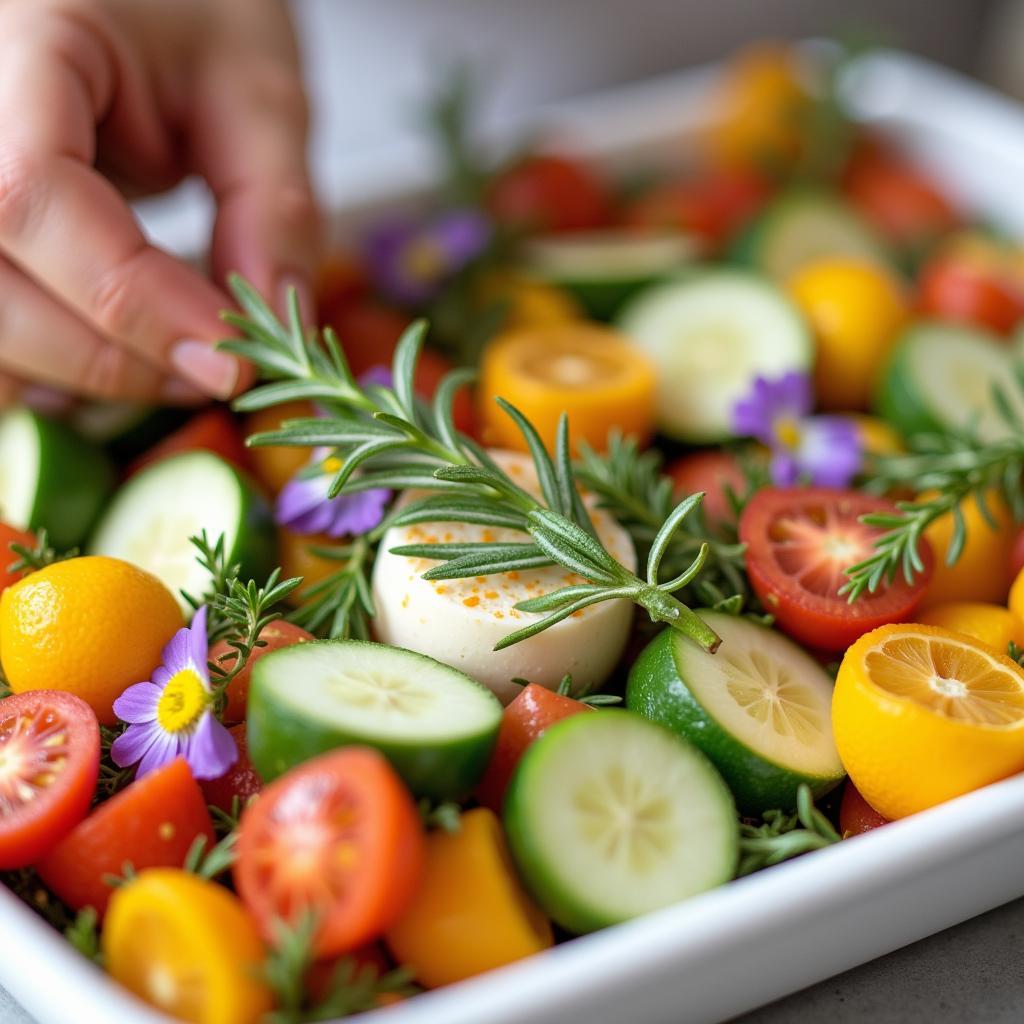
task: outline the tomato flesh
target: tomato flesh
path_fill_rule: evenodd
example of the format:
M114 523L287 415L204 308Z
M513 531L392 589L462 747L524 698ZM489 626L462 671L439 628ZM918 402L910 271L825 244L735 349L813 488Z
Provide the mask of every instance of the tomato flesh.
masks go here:
M535 684L529 684L512 700L504 710L494 750L487 768L477 789L476 796L480 803L501 814L506 789L515 769L526 750L543 732L558 721L590 709L588 705Z
M46 853L84 817L93 798L98 774L100 750L99 726L95 713L82 699L69 693L39 690L11 696L0 702L0 869L11 869L30 865Z
M127 862L138 872L151 867L181 867L196 836L203 835L211 846L216 842L205 799L186 762L180 758L132 783L128 787L97 807L62 839L37 866L40 877L59 898L76 910L92 905L101 916L106 910L112 891L104 877L121 875Z
M381 936L397 920L415 894L424 868L425 844L422 826L413 800L387 760L373 749L349 747L317 757L274 781L243 813L234 876L237 890L267 938L272 938L275 920L294 921L311 910L320 922L314 946L319 958L347 953Z
M10 544L20 544L32 549L36 544L35 538L28 532L16 529L0 521L0 592L19 580L23 574L10 572L9 567L17 561L17 557L10 548Z
M839 817L840 833L844 839L867 832L890 822L870 806L851 781L847 780L840 807Z
M493 180L486 197L487 209L498 223L515 229L536 232L564 232L590 230L606 226L611 219L612 201L608 189L598 176L582 162L564 156L535 154L518 162Z
M730 490L738 497L742 497L747 489L746 477L736 456L726 451L710 449L682 456L666 468L666 473L674 480L676 500L681 500L692 493L705 492L701 506L709 528L716 529L735 520L735 515L728 494Z
M916 574L913 584L907 582L899 572L891 583L882 583L875 593L864 592L853 604L838 592L848 579L845 570L873 554L875 541L885 531L859 522L861 516L872 513L895 513L897 507L887 500L845 490L825 488L789 489L763 488L749 501L740 518L739 537L747 547L746 564L752 587L780 628L805 645L827 651L843 650L867 631L891 622L908 621L922 598L932 569L932 553L925 541L919 550L926 571Z
M233 804L236 797L240 808L244 808L250 799L263 790L263 782L249 758L247 744L247 732L245 724L239 724L228 729L234 739L238 750L238 758L225 775L218 779L201 781L200 786L207 803L229 813L233 811Z
M193 451L207 451L219 456L238 468L247 471L251 468L250 458L237 423L230 413L223 407L215 406L196 414L182 426L144 453L129 466L126 475L130 477L147 467L175 455Z
M971 266L966 262L948 257L940 257L927 265L922 272L919 282L919 308L923 313L942 319L968 323L987 328L1001 334L1010 334L1024 315L1024 294L1009 279L1001 276L992 269Z
M256 646L241 671L228 684L224 721L229 724L243 721L246 716L248 691L255 664L264 656L276 650L314 639L313 634L298 626L283 620L275 620L264 627L259 637L264 646ZM220 640L211 647L208 656L210 662L229 671L234 663L238 652L225 640Z

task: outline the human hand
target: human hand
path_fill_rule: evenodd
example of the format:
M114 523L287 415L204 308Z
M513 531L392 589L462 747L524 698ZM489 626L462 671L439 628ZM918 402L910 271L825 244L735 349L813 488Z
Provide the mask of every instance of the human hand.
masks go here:
M272 298L294 283L310 312L309 286L317 260L318 218L305 163L307 113L295 44L283 0L0 0L0 405L11 402L35 384L84 397L187 404L205 396L228 397L246 382L237 359L214 350L213 342L225 333L218 313L231 302L218 285L229 271L237 270ZM163 190L193 171L207 180L218 208L210 255L213 280L147 243L127 204L127 198Z

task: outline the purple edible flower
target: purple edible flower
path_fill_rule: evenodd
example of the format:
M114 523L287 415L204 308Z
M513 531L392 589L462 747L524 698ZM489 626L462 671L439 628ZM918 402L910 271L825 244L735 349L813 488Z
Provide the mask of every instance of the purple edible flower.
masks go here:
M750 393L735 404L733 411L733 429L738 435L755 437L771 450L771 476L776 485L786 487L807 483L831 487L846 487L859 470L861 463L861 444L856 425L850 418L838 416L811 416L813 402L809 379L806 374L790 372L777 379L756 378Z
M491 226L484 215L472 209L457 209L445 212L425 221L412 219L392 220L379 224L370 233L366 241L367 260L376 285L383 294L404 305L419 306L431 300L443 284L475 258L486 248L491 236Z
M114 713L129 726L111 745L111 757L118 766L125 767L137 763L137 779L179 757L184 757L196 779L214 779L222 777L238 759L236 742L214 713L212 691L207 668L208 644L206 629L207 610L204 605L196 612L191 626L180 629L162 651L162 664L153 671L152 680L129 686L113 704Z
M278 524L299 535L325 534L332 538L361 535L379 525L392 495L390 490L379 488L329 498L328 494L333 475L341 466L340 460L327 449L317 449L314 453L314 464L319 462L321 472L310 472L310 467L306 468L286 484L278 496L276 506L276 520Z

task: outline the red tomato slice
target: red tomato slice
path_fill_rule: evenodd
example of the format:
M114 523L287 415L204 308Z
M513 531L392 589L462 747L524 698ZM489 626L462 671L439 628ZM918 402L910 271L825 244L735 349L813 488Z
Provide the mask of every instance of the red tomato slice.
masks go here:
M747 487L746 478L735 455L722 450L710 449L682 456L667 467L666 472L674 481L677 500L697 492L705 492L702 506L708 526L713 528L736 519L727 494L727 488L739 497L743 497Z
M19 580L23 574L10 572L8 567L17 561L17 556L9 549L12 543L22 544L29 548L34 548L36 541L30 533L16 529L0 521L0 592Z
M228 723L242 722L246 718L248 693L253 669L260 658L276 650L314 639L314 635L302 628L283 620L275 620L264 627L259 638L263 645L255 648L243 668L228 685L224 721ZM230 646L226 640L220 640L211 647L208 656L210 662L221 665L225 670L230 670L237 656L236 649Z
M891 584L884 584L873 594L865 593L852 604L837 592L846 581L845 569L871 555L882 530L862 524L858 518L869 513L895 513L893 502L852 491L824 488L791 489L763 488L748 502L740 518L739 538L747 546L746 567L754 590L781 629L809 647L830 651L843 650L867 631L888 623L908 620L923 596L932 568L932 552L924 541L919 550L926 569L910 585L899 572Z
M0 701L0 869L12 869L33 864L85 817L95 791L100 755L99 725L95 713L82 699L69 693L40 690L13 695Z
M75 910L92 905L101 916L105 912L112 890L104 879L108 875L120 876L127 862L137 871L152 867L181 867L196 836L203 835L211 846L216 840L204 797L186 762L179 759L134 782L97 808L52 849L37 865L37 871L44 882L58 897Z
M990 329L1000 334L1009 334L1024 317L1024 295L1010 280L1001 278L994 270L971 266L963 261L946 256L941 256L924 267L919 280L918 306L922 312L941 319L965 322Z
M248 755L246 725L240 724L229 729L238 749L238 757L226 775L214 780L203 780L199 783L206 802L226 812L232 812L234 797L238 798L240 808L244 808L250 799L262 791L263 783Z
M486 770L476 792L477 800L501 815L506 788L518 763L528 747L549 727L562 719L591 709L588 705L535 684L529 684L514 698L504 710L494 750Z
M220 456L240 469L250 470L250 461L238 424L224 407L214 406L195 415L183 425L140 456L129 467L126 475L131 476L150 465L175 455L192 451L208 451Z
M492 182L486 198L487 209L498 223L520 231L543 232L565 232L589 230L607 226L611 219L613 202L608 188L592 169L580 161L565 156L536 154L528 156L497 176Z
M293 922L302 914L312 910L320 924L314 947L318 957L342 955L379 937L398 920L415 894L424 868L425 844L422 825L413 800L386 758L369 748L349 747L317 757L274 781L243 814L234 873L235 887L267 938L272 936L275 918Z
M871 807L856 788L851 781L847 780L840 807L839 818L840 833L844 839L867 832L890 822Z

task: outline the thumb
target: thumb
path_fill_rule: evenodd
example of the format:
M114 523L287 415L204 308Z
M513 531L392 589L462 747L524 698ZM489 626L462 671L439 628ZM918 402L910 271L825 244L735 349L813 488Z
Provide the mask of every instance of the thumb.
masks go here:
M305 159L308 117L306 100L298 68L284 56L278 59L262 57L257 61L224 60L223 55L208 68L197 90L192 142L194 166L207 180L218 207L211 249L213 274L220 281L233 271L242 274L282 313L288 286L296 286L307 321L315 315L312 286L320 258L320 219Z

